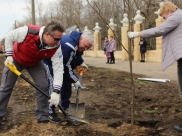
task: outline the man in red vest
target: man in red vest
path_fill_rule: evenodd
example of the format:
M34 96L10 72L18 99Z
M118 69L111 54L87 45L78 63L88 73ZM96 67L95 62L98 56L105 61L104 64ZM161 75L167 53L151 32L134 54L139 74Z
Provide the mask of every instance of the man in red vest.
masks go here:
M48 84L45 70L44 69L44 65L41 59L52 57L54 68L54 91L51 95L50 103L57 105L59 102L60 97L59 90L61 89L63 77L63 63L59 60L63 59L62 52L61 48L59 48L60 44L60 40L62 36L65 29L61 23L57 21L52 21L45 26L41 27L33 25L24 26L17 29L11 31L6 35L5 40L5 49L7 57L5 61L5 66L2 75L0 90L0 124L2 123L8 103L10 97L14 86L17 79L17 75L10 71L8 67L7 68L7 63L15 65L19 71L26 69L31 76L36 85L37 86L46 93L48 94ZM36 89L36 117L39 123L49 123L48 108L49 104L48 103L48 99L42 94ZM56 122L61 122L61 120L50 120Z

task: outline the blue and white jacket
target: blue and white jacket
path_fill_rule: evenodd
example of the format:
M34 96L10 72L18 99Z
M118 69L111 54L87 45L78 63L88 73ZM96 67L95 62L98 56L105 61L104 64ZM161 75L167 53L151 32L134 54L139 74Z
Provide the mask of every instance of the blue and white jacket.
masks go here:
M61 42L61 46L59 48L63 49L62 50L63 57L64 71L64 78L69 78L71 83L74 83L78 81L78 77L75 74L73 70L78 66L82 64L85 61L82 58L82 56L83 52L78 52L78 48L80 37L82 33L76 31L74 31L69 34L70 35L63 35L63 36L60 42ZM50 72L53 77L53 74L52 63L50 59L44 59L44 63L46 63L49 67Z

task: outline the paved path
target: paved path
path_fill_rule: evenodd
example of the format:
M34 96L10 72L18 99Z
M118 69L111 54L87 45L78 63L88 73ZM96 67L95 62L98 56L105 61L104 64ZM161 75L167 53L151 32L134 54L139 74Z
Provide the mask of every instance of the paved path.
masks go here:
M146 77L155 78L166 79L170 79L173 83L173 81L176 82L177 80L177 63L175 63L163 72L162 69L162 64L160 63L156 63L148 62L142 63L133 61L132 63L133 69L133 73L146 75ZM115 62L117 63L113 64L106 64L106 58L100 58L88 57L84 57L85 63L86 64L97 67L103 67L108 68L115 69L128 72L130 71L129 61L116 60Z
M145 62L146 63L134 62L134 60L132 64L133 68L133 73L146 75L146 77L156 78L165 79L169 79L173 82L174 80L176 83L177 79L177 63L175 63L166 70L164 72L161 70L162 65L161 63L157 63ZM96 67L103 67L108 68L115 69L128 72L130 71L129 65L129 61L116 60L116 63L114 64L106 64L106 58L100 58L88 57L84 57L85 63ZM2 70L4 66L5 56L1 54L0 55L0 70Z

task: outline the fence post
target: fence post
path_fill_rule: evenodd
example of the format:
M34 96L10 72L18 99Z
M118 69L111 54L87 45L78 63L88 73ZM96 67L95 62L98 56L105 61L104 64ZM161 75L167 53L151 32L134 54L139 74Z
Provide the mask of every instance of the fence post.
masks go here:
M121 27L121 42L122 44L125 48L126 50L130 49L128 47L128 33L127 35L129 23L128 20L128 16L125 12L123 16L124 16L124 19L120 22L124 25ZM122 47L122 51L121 54L122 60L129 60L129 55Z
M139 14L142 12L139 10L135 13L137 13L135 17L134 18L135 22L134 27L134 32L140 32L141 30L141 25L143 21L145 18ZM134 39L134 61L139 61L140 59L140 46L139 45L140 37L138 37Z

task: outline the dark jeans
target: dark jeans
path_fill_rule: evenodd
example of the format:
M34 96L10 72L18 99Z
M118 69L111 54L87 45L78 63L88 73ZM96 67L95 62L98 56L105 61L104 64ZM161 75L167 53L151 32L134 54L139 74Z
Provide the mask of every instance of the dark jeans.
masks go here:
M179 89L181 100L182 98L182 58L177 61L178 63L177 67L178 81Z
M115 62L114 52L110 52L111 60L110 62Z

